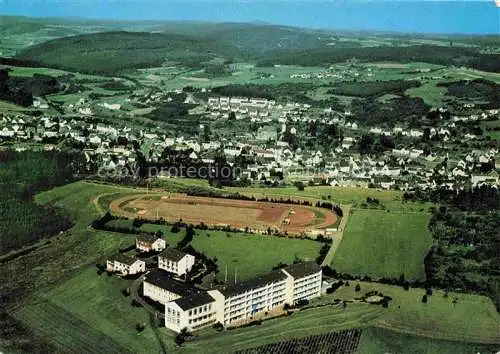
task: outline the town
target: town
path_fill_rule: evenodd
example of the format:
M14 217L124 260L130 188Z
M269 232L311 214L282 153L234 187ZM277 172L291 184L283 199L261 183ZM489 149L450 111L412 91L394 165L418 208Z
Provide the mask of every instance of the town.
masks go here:
M465 33L464 26L488 25L486 11L479 21L466 21L442 34L437 26L450 26L428 6L448 8L467 18L480 4L411 3L426 14L426 31L406 33L390 27L401 21L388 21L380 31L301 28L272 22L228 22L86 19L84 3L74 18L0 16L0 237L0 352L157 353L212 354L429 353L497 353L500 340L500 238L500 42L496 33ZM280 18L327 16L330 24L342 2L307 4L250 2L230 5L242 13L255 8L262 18L279 9ZM369 2L350 5L353 19L366 8L372 14L400 12L407 4ZM157 11L158 16L170 16L185 7L205 16L217 10L212 3L187 1ZM136 5L112 6L113 19ZM153 6L142 4L133 17ZM401 19L419 13L411 8ZM0 10L13 4L0 1Z

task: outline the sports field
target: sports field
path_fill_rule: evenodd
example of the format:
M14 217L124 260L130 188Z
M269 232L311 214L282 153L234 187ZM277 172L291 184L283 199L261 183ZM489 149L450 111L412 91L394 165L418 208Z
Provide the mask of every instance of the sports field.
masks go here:
M423 279L425 275L424 270L424 258L432 243L432 238L427 226L431 215L423 212L389 212L378 210L368 210L355 209L350 217L341 242L332 262L332 267L338 271L356 275L367 275L377 278L383 277L398 278L402 274L409 280Z
M297 235L313 229L324 229L330 227L336 223L337 217L332 211L313 207L262 202L188 196L176 194L168 195L149 195L119 198L111 202L110 208L113 213L133 217L140 217L146 219L155 219L162 218L170 222L182 221L187 223L213 225L228 225L232 227L243 228L248 227L253 230L265 231L269 228L276 229L291 235Z

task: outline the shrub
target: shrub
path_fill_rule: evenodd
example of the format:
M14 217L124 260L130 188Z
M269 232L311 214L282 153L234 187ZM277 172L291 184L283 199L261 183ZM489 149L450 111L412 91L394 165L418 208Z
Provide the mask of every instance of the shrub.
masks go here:
M425 295L427 294L423 295L421 302L422 300L422 303L427 303L428 299L427 295Z
M361 290L360 284L357 284L355 288L355 291L358 292Z
M216 323L212 326L212 327L219 332L223 330L224 329L224 325L223 327L222 323L218 322Z
M139 333L143 331L144 331L146 325L144 324L146 323L137 323L136 326L137 333L138 331Z
M180 332L175 338L175 342L178 346L182 346L183 345L185 341L185 337Z
M134 299L133 301L132 299L131 305L134 307L142 307L142 306L138 301Z

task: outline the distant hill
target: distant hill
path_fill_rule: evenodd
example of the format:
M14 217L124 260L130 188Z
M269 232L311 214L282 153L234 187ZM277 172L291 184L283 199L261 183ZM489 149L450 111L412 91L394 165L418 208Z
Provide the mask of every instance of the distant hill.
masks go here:
M187 66L196 67L216 57L229 57L232 48L226 48L215 41L203 38L174 34L169 34L134 32L114 31L92 34L79 35L52 40L23 50L15 57L18 59L35 61L51 67L72 71L76 71L88 73L115 74L125 70L160 66L167 61L181 61Z
M14 58L65 70L108 75L116 75L127 70L160 66L166 62L178 62L187 67L197 69L204 68L208 62L216 58L225 61L254 61L260 66L272 66L276 64L289 64L307 66L321 66L342 62L354 58L360 61L385 61L406 62L417 61L445 65L466 66L486 71L500 72L500 54L485 54L481 52L482 48L496 45L498 37L409 35L400 33L376 33L316 30L257 23L164 22L152 21L96 21L76 19L54 20L57 25L50 25L51 20L16 19L8 18L8 23L18 27L18 31L33 31L38 34L45 33L50 40L17 50ZM9 25L0 26L0 34L8 32ZM72 32L81 32L70 37L65 37ZM64 37L55 38L58 33ZM50 32L56 29L60 32Z
M306 29L287 26L282 26L263 23L199 23L182 22L178 23L166 23L150 27L149 30L159 31L166 33L176 33L197 36L214 40L223 45L234 47L247 55L256 55L273 50L281 49L294 50L303 50L324 47L331 39L333 34L327 31Z

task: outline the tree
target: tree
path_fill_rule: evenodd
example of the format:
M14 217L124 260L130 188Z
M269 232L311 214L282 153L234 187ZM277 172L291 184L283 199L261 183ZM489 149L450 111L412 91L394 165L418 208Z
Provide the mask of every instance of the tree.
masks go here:
M358 146L358 150L360 154L367 154L371 153L373 149L374 139L372 135L365 135L367 134L363 135L359 141Z
M183 345L185 341L185 337L180 332L175 338L175 342L178 346L182 346Z
M304 191L305 189L304 183L301 181L295 183L295 187L296 187L298 191Z
M176 233L180 232L180 228L178 224L179 223L176 223L172 226L171 231L172 233Z

